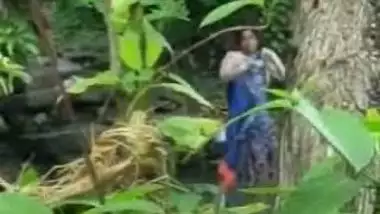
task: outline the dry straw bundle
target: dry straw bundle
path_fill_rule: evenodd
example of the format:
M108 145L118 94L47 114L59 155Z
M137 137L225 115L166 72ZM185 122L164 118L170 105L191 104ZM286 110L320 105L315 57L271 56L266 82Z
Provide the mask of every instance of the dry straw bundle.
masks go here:
M159 176L166 173L166 158L167 156L164 144L156 127L149 123L145 113L136 111L128 123L120 123L103 132L97 137L93 136L91 143L92 148L89 156L98 178L98 184L107 191L109 191L117 187L131 185L140 180L149 176ZM94 189L91 173L84 157L70 163L56 167L47 174L57 173L58 179L47 181L35 188L28 190L29 194L40 196L47 204L58 202L68 198L92 192Z

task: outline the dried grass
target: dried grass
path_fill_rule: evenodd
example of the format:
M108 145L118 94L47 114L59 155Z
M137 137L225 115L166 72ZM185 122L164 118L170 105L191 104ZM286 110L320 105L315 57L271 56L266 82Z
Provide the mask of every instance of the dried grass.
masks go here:
M132 184L145 176L153 174L159 176L166 173L166 152L162 141L158 131L153 125L149 124L145 113L141 112L135 112L131 120L127 123L120 123L105 131L95 138L91 139L92 150L89 156L95 168L100 185L108 191L121 186L125 187ZM27 190L27 194L39 196L45 202L49 204L57 202L71 197L93 192L94 188L89 170L83 157L70 163L53 168L45 177L54 172L58 174L58 179L52 180L47 180L37 187Z

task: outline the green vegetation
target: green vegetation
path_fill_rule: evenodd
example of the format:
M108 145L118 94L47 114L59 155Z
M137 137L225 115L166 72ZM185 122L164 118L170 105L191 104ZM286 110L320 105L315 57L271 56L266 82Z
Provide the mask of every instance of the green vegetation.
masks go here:
M67 90L69 94L78 95L94 88L107 88L116 91L119 107L118 117L124 124L130 124L136 114L142 112L149 116L151 105L149 98L152 91L165 90L188 97L208 110L215 110L215 104L207 99L183 78L171 71L171 60L163 67L160 59L178 48L170 45L170 36L165 35L169 28L179 28L181 24L168 27L174 22L185 22L198 23L196 29L213 28L244 7L253 11L258 10L263 21L261 25L271 46L282 54L291 45L287 42L287 23L279 23L290 19L287 15L292 7L291 1L279 0L266 1L262 0L239 0L226 3L221 1L203 1L202 6L210 12L206 14L200 13L204 18L200 21L199 14L192 15L186 5L199 4L194 0L112 0L111 10L107 10L103 2L95 0L69 1L55 1L54 26L56 30L65 30L57 41L63 40L73 34L81 35L80 41L73 42L79 45L82 40L92 40L90 37L110 30L109 45L118 56L111 55L109 69L98 73L90 77L74 77L76 83ZM281 201L275 209L276 214L338 214L347 202L359 193L360 189L369 185L376 186L378 181L367 172L378 151L380 123L380 116L373 110L369 110L366 116L355 115L346 111L330 108L317 109L303 94L303 89L294 89L290 91L280 90L269 90L276 98L267 104L250 110L243 116L264 108L296 112L307 120L326 140L335 151L333 155L310 169L296 187L255 188L242 190L248 194L275 194L281 196ZM167 173L156 179L132 185L128 188L104 193L105 202L100 201L98 197L85 195L48 204L40 197L29 194L30 190L39 185L40 179L32 168L26 167L15 184L3 183L7 191L0 193L0 214L47 214L55 212L75 214L116 213L199 214L214 213L214 199L219 192L216 186L207 184L183 185ZM172 151L191 155L200 152L215 134L224 127L220 118L181 115L151 120L160 134L170 139ZM9 80L1 79L2 90L5 95L12 91L12 78L19 77L29 83L29 78L18 65L11 63L7 57L21 63L26 54L37 54L28 32L23 34L18 26L6 25L4 33L0 35L0 45L5 51L0 65L2 71L9 75ZM252 203L243 207L223 208L221 213L259 213L269 207L263 203ZM98 13L102 14L101 18L92 16ZM95 23L103 20L110 20L109 22ZM22 36L11 36L14 32ZM126 99L130 102L125 108ZM188 31L195 28L191 25ZM86 12L78 14L78 10ZM219 6L210 11L213 6ZM90 26L84 22L93 23Z

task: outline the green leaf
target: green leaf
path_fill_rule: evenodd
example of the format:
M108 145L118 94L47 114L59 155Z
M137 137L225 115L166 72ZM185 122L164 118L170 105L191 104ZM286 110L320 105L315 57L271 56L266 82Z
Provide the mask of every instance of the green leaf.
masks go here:
M319 177L324 175L329 172L334 170L340 166L337 165L342 163L342 161L341 157L337 156L333 156L327 158L321 162L318 163L312 166L312 168L304 174L301 180L304 181L311 180L309 179L314 179L315 177Z
M194 89L187 86L176 83L162 83L154 85L151 87L158 88L166 88L179 93L186 95L191 98L198 102L198 103L208 107L210 108L214 108L213 105L197 92Z
M123 89L128 93L134 93L136 89L140 86L146 84L144 83L148 83L152 80L154 73L154 71L150 69L146 69L137 73L135 72L127 72L122 76L121 81Z
M263 8L264 4L264 0L236 0L238 1L233 1L222 5L213 10L209 13L207 15L203 20L200 25L201 28L208 25L212 24L226 17L245 6L250 5L257 5Z
M191 150L196 151L202 148L214 135L219 129L221 125L221 121L204 118L200 118L179 116L168 117L163 120L158 122L158 127L160 131L164 135L173 139L176 146Z
M173 73L168 73L166 77L184 86L186 86L190 88L192 88L192 87L188 82L178 75Z
M283 98L288 99L294 101L298 101L293 98L292 94L285 90L279 89L266 89L267 92L279 97L279 98Z
M83 213L84 214L96 214L111 213L125 211L141 212L145 213L160 214L165 214L164 210L154 203L146 200L130 200L128 201L115 202L115 203L110 202L106 204L103 206L93 208Z
M227 210L229 213L240 214L250 214L259 213L269 208L269 206L263 203L253 203L255 204L250 204L245 206L241 206L237 207L227 208Z
M324 109L321 113L306 99L302 98L298 91L294 91L296 96L300 97L298 104L293 108L306 118L328 141L343 157L347 159L357 172L370 163L371 160L375 153L375 144L374 140L366 129L360 118L344 111L331 109Z
M373 137L377 144L375 147L377 152L378 151L380 150L379 144L380 140L380 115L376 109L375 109L372 108L367 110L364 119L364 123L366 127Z
M107 201L114 202L121 202L139 198L151 193L155 192L164 188L164 186L157 184L144 184L144 185L133 187L127 190L110 195Z
M135 70L139 71L143 69L143 59L141 59L141 54L142 50L140 46L140 37L139 33L135 30L131 28L127 28L124 33L123 36L119 37L120 52L120 56L125 64L131 68ZM146 48L145 52L146 56L145 60L147 68L151 68L155 64L163 50L164 44L163 38L161 34L157 31L153 27L150 22L144 19L143 25L143 29L145 33Z
M318 168L318 173L310 173L316 175L303 180L298 187L296 191L292 192L284 201L279 212L281 214L311 214L309 213L317 214L336 213L342 206L359 192L362 184L359 182L351 179L342 172L344 170L329 170L321 171ZM312 169L309 171L313 171L313 167Z
M16 193L0 193L0 214L49 214L53 214L52 210L51 210L37 200L33 198L29 197Z
M359 115L354 115L342 110L332 109L327 109L322 110L321 115L324 122L327 127L335 137L335 141L331 142L336 149L348 159L358 172L359 171L369 164L372 158L375 154L375 142L370 133L366 128L361 119Z
M280 108L292 108L292 103L287 99L278 99L266 103L262 105L252 108L245 112L239 115L234 118L230 119L226 125L224 126L226 127L235 122L243 118L256 113L257 112L262 110L266 110Z
M31 77L31 76L22 70L25 68L20 65L11 61L8 57L5 57L0 54L0 72L2 72L9 76L14 77L20 78L22 80L26 83L30 83L32 78Z
M198 207L199 206L202 199L202 197L201 196L194 193L180 193L172 191L170 194L169 199L171 203L177 209L178 213L185 214L189 214L194 213L194 212Z
M240 192L243 192L247 194L262 195L272 195L285 194L289 194L289 193L294 191L296 189L293 187L252 187L254 188L241 189Z
M148 20L144 19L144 27L146 35L146 44L147 48L146 53L146 60L148 68L151 68L156 63L162 52L164 47L164 43L163 38L164 38L154 27Z
M83 198L83 195L82 197L73 199L69 199L61 201L59 201L53 204L51 204L49 205L53 208L57 208L62 207L66 205L82 205L90 207L99 207L100 205L100 204L97 198L89 199Z
M89 86L89 82L86 78L76 77L74 76L73 78L75 79L75 83L68 88L66 89L68 93L73 94L79 94L83 93L87 90L90 85Z
M138 2L138 0L114 0L112 1L111 2L111 7L114 12L114 13L121 14L129 13L129 7L133 4Z
M367 128L370 132L376 133L380 133L380 115L377 111L377 109L368 109L366 112L365 119L364 117L364 122Z
M192 184L191 186L194 191L195 192L201 194L208 193L214 195L218 194L219 192L219 187L213 184L205 184L201 183L199 184Z
M114 72L108 71L104 71L106 72L101 72L92 77L88 78L84 78L75 76L73 77L75 81L74 84L67 88L67 92L73 94L80 94L86 91L89 87L98 86L113 86L119 83L120 81L118 76Z
M142 68L141 50L140 45L140 37L138 33L134 30L130 28L127 28L124 32L123 36L120 36L119 38L120 56L124 63L131 68L135 70L141 70Z
M35 183L39 181L39 176L37 172L34 168L29 166L30 165L25 165L25 166L22 171L19 177L18 182L18 186L22 187L30 184Z
M0 95L5 95L9 94L8 88L7 87L6 82L4 78L0 77L0 85L2 92L1 90L2 94Z

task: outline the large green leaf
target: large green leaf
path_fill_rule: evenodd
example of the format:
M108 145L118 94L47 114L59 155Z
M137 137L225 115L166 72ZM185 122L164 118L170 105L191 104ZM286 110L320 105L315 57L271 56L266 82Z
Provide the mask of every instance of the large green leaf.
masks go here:
M74 76L74 80L75 80L74 84L70 86L67 88L67 92L73 94L80 94L85 92L89 87L98 86L113 86L119 83L120 81L118 76L114 72L108 71L104 71L106 72L101 72L92 77L88 78L86 78Z
M137 70L141 70L142 68L141 50L140 45L140 36L137 31L131 28L127 28L124 32L123 36L119 36L119 40L120 56L124 63L131 68Z
M159 129L164 135L173 139L175 144L181 148L193 150L198 150L202 148L209 140L219 129L222 125L220 121L204 118L200 118L180 116L176 116L174 117L170 117L158 122Z
M155 64L159 57L165 45L163 39L162 35L157 31L153 27L150 22L144 19L143 26L142 26L145 33L146 39L145 37L146 44L145 55L146 59L142 59L141 56L142 49L140 46L140 35L135 29L131 28L127 28L124 32L123 36L119 37L120 52L120 56L125 64L131 68L138 71L142 71L144 60L146 63L147 68L151 68Z
M165 44L164 43L165 41L163 40L164 38L161 33L158 32L154 27L148 20L144 19L144 27L146 35L146 61L148 68L151 68L157 61L164 48Z
M200 104L201 104L210 108L213 108L213 105L208 101L205 98L192 88L188 87L188 86L176 83L161 83L159 84L153 85L152 88L166 88L171 90L185 95L188 96L196 101Z
M370 133L366 128L361 119L359 115L354 115L342 110L332 109L327 109L322 110L321 115L324 122L331 132L335 135L336 139L335 143L332 145L349 160L355 167L357 171L368 165L375 154L375 142Z
M328 170L321 171L319 168L317 173L310 173L311 176L301 182L296 190L289 195L284 201L278 214L308 214L312 213L315 214L338 213L338 210L348 201L358 193L361 187L361 183L350 178L343 173L342 170L332 170L328 168ZM312 167L311 171L313 171Z
M200 25L200 27L203 27L214 23L226 17L245 6L250 5L257 5L263 7L264 5L264 0L237 0L222 5L211 11L203 20Z
M93 208L83 213L84 214L97 214L110 213L114 213L124 211L128 211L140 213L164 214L165 213L163 209L156 204L152 202L145 200L131 200L127 201L109 202L102 206Z
M342 156L348 160L350 164L354 167L356 171L360 171L364 167L369 164L375 153L375 142L359 117L356 116L344 111L327 108L319 112L311 103L311 102L301 96L298 91L294 91L295 96L299 98L298 104L293 108L306 118L328 141Z
M53 214L53 212L47 207L35 199L30 197L25 196L17 193L0 193L0 214Z
M190 192L181 193L173 191L171 191L169 197L170 203L175 207L178 212L178 213L185 214L192 214L197 209L200 204L202 200L202 198L200 195Z

